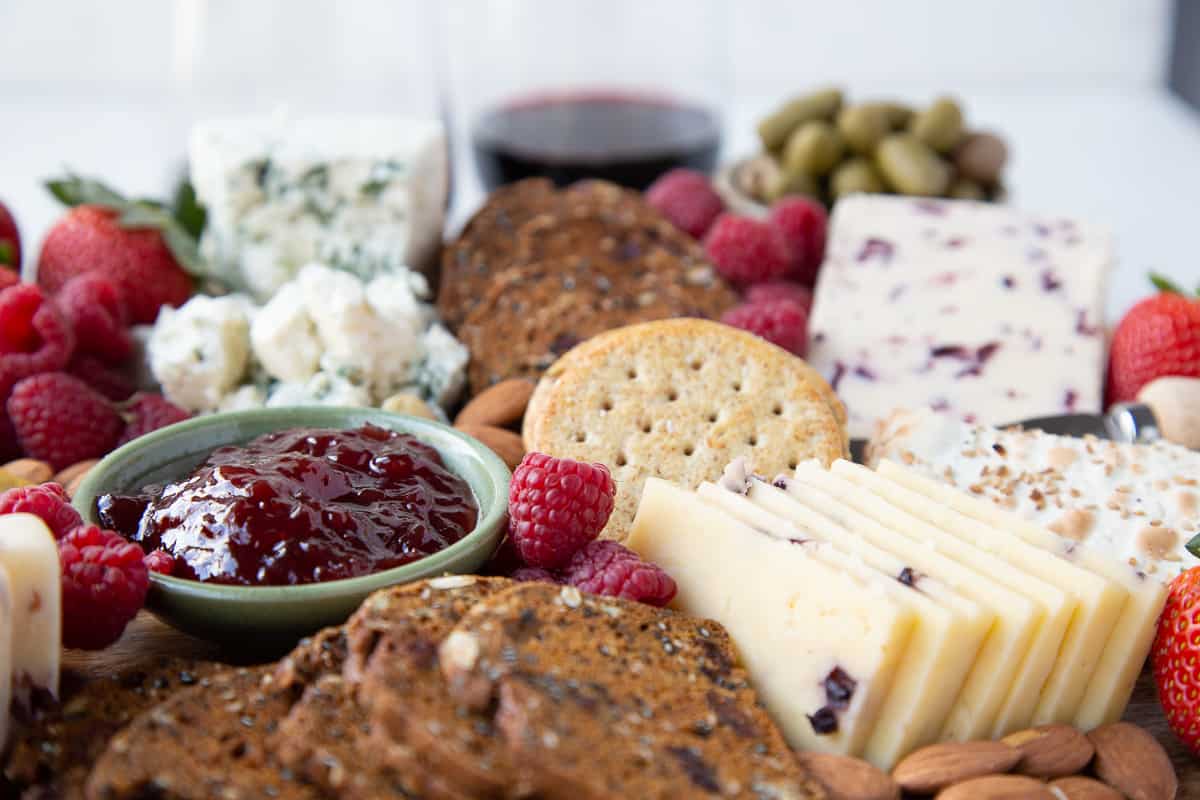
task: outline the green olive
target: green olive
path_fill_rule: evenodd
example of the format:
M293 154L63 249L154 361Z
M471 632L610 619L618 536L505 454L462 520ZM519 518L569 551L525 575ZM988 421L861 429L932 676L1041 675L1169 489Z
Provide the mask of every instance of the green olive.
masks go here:
M878 109L886 116L889 127L893 130L901 130L907 127L915 113L911 107L898 102L890 101L874 101L863 104Z
M787 195L805 195L816 198L820 198L820 187L816 178L806 171L785 168L766 185L766 198L768 202L773 202Z
M862 104L843 108L839 113L837 119L837 128L850 149L860 154L867 155L871 154L880 140L891 131L891 126L885 110L879 105Z
M841 136L830 123L823 121L812 121L803 124L790 136L785 147L782 163L785 169L803 171L815 177L820 177L829 173L843 157L845 146Z
M887 186L900 194L925 196L939 196L944 194L950 183L951 169L930 147L911 134L892 134L884 139L879 145L876 152L876 164Z
M908 126L908 131L938 152L945 153L954 149L963 139L965 134L963 113L957 102L949 98L939 98L930 106L914 115Z
M974 181L964 177L959 177L952 182L947 192L948 197L956 199L981 201L986 200L986 193L981 185Z
M830 193L834 199L839 199L844 196L856 193L882 193L885 188L883 182L872 163L866 158L856 157L845 161L835 169L830 178Z
M842 93L838 88L829 87L792 99L774 112L760 121L757 129L765 151L776 151L783 147L792 133L803 123L818 120L832 120L842 104Z

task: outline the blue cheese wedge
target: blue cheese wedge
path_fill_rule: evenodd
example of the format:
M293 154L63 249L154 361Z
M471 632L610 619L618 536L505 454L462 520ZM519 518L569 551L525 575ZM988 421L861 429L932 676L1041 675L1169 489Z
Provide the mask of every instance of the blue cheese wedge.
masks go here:
M368 278L402 265L423 270L432 263L440 242L448 190L448 172L445 133L439 121L395 117L253 118L207 121L193 128L190 145L190 170L198 198L208 208L208 222L201 245L202 252L222 276L264 300L295 275L303 265L316 261Z
M726 511L757 530L790 542L823 541L833 547L814 549L813 556L840 570L860 560L862 567L853 567L862 580L882 586L897 602L910 606L916 620L910 641L876 725L865 745L863 757L886 771L903 756L921 746L937 741L946 719L995 617L936 578L918 575L907 562L860 539L840 535L834 522L804 517L804 510L777 489L756 480L745 494L707 483L696 490L702 500Z
M756 530L720 509L700 503L694 493L652 477L646 483L626 544L644 557L659 564L675 578L679 589L674 605L690 613L718 620L729 630L765 704L791 744L798 749L847 754L860 754L877 721L914 628L914 613L880 585L866 582L846 569L835 568L812 553L829 546L816 541L798 545Z

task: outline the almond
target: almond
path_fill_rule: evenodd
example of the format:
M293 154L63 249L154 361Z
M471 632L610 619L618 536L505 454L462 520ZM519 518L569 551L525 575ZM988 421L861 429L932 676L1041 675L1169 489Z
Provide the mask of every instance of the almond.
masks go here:
M522 459L525 452L524 446L521 436L511 431L493 426L476 424L456 424L457 429L477 439L498 455L510 469L515 469Z
M826 753L807 752L798 755L801 764L827 789L831 800L900 800L900 788L886 773L862 759Z
M1119 792L1111 787L1095 779L1083 776L1074 776L1057 779L1049 784L1051 790L1059 800L1124 800L1124 796Z
M472 424L505 427L521 421L535 386L531 381L523 379L509 379L493 385L470 400L459 413L455 420L455 425Z
M905 758L893 769L892 777L905 791L920 794L932 794L948 786L976 777L1007 772L1019 762L1021 755L1019 751L1003 742L980 741L957 743L944 743L927 746L917 750Z
M94 466L98 463L98 459L89 459L70 465L53 476L53 480L63 486L69 496L73 497L75 490Z
M1023 755L1014 772L1046 780L1078 774L1083 771L1094 755L1094 747L1083 733L1071 726L1060 724L1049 724L1017 732L1004 737L1001 741L1017 749Z
M1046 784L1031 777L1015 775L988 775L957 783L937 794L937 800L1057 800Z
M1087 735L1095 748L1094 773L1103 781L1133 800L1174 800L1178 789L1178 781L1172 764L1165 750L1147 731L1132 723L1119 722L1099 727Z
M33 484L39 484L50 480L55 472L47 462L29 458L21 458L4 464L2 468L17 479Z

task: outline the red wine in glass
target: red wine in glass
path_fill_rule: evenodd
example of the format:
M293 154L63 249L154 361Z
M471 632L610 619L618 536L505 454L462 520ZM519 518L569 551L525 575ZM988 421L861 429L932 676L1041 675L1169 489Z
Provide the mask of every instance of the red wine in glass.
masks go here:
M483 113L472 131L472 143L481 177L487 189L532 176L545 176L561 186L586 178L599 178L642 190L668 169L682 166L710 173L715 165L721 138L718 116L703 108L654 96L614 91L590 91L528 96Z

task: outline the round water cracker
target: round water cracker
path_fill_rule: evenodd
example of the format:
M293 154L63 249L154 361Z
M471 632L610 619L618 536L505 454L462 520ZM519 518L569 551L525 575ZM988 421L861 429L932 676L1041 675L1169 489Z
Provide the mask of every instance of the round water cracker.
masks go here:
M792 470L799 462L814 458L826 465L845 455L845 432L822 389L802 360L753 335L715 322L693 319L674 319L636 325L606 334L567 359L564 369L554 368L531 402L538 420L526 425L527 449L578 460L602 462L610 467L618 488L615 509L602 537L623 540L633 518L646 477L653 475L691 487L716 477L733 458L746 456L760 472L771 474Z
M541 377L526 408L522 430L527 451L531 449L528 442L538 439L540 434L537 428L543 418L543 405L552 392L553 385L560 376L586 361L589 355L598 350L613 337L625 335L626 328L619 328L598 334L580 343L562 355ZM810 385L818 391L832 411L839 424L844 427L847 421L847 413L844 405L826 380L805 361L798 359L796 367ZM848 448L848 438L843 447Z

